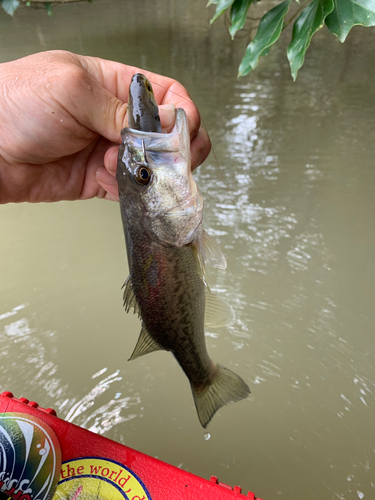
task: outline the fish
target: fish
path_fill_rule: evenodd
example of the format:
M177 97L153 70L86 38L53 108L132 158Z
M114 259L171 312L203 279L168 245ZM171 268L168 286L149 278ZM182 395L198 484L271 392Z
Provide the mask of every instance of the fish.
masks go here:
M161 133L162 131L157 102L154 95L151 83L149 81L146 76L140 73L136 73L132 77L129 88L128 111L128 119L129 127L138 130L142 130L146 132L156 132Z
M226 269L226 260L218 244L202 227L203 213L203 199L191 171L190 136L186 114L183 109L177 109L174 127L170 133L127 128L122 129L122 143L119 148L117 171L120 207L125 237L129 268L129 276L124 284L124 306L127 313L132 309L141 319L141 330L139 338L130 360L158 350L171 351L189 380L199 421L205 429L217 410L228 403L239 401L248 397L250 390L245 381L237 374L225 367L212 361L208 353L205 341L205 326L215 327L234 323L233 309L221 298L211 292L206 279L205 264L210 263L215 267ZM149 125L155 117L154 107L150 106L151 112L145 122ZM133 101L128 107L131 115L135 94L132 90Z

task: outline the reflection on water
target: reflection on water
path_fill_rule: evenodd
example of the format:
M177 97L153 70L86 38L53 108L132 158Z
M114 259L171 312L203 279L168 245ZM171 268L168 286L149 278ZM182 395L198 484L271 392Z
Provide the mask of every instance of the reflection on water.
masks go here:
M125 397L121 398L121 392L117 392L113 399L104 398L106 402L94 411L90 410L98 400L98 398L117 382L121 381L123 377L119 377L120 369L99 381L96 386L91 389L89 393L80 400L71 406L71 401L65 400L60 407L61 411L70 403L70 409L65 418L68 422L73 422L98 434L103 434L115 426L135 418L138 414L127 414L127 417L121 414L122 410L129 410L129 408L140 404L140 397ZM94 379L107 370L104 368L90 378ZM85 417L83 420L81 414Z
M1 326L3 327L0 331L0 355L2 370L2 388L11 387L13 380L15 366L16 368L18 377L25 385L25 389L39 386L46 390L49 395L54 398L59 396L64 390L61 384L61 380L57 379L53 376L57 370L56 365L50 361L46 361L46 350L38 334L37 329L30 326L30 322L26 317L12 318L11 322L1 321L6 319L15 315L22 316L27 310L27 304L21 304L0 315ZM44 337L52 337L55 332L48 332Z
M121 390L122 386L117 383L122 381L119 370L103 378L99 378L107 371L105 367L90 377L95 385L78 402L74 390L70 390L68 385L64 385L61 379L54 376L58 370L58 365L45 359L52 350L50 345L45 346L44 338L50 339L56 332L49 332L41 338L36 328L31 328L28 318L24 317L4 325L4 329L0 333L0 358L2 367L2 389L14 387L14 370L8 370L6 365L10 364L12 368L16 366L18 380L22 382L22 394L31 394L35 387L40 387L54 402L54 407L59 413L63 412L67 421L72 422L99 434L104 434L115 426L132 419L139 415L140 397L122 397ZM26 307L24 303L0 315L0 320L10 317ZM138 407L130 410L134 406Z
M253 75L237 81L236 72L246 40L230 43L223 24L209 25L209 14L197 0L185 4L171 0L154 3L98 0L89 6L78 4L57 10L52 19L22 8L14 19L0 18L1 61L46 48L60 48L120 60L181 79L199 106L213 142L220 170L212 157L195 174L205 199L205 228L221 244L229 264L226 272L208 270L211 288L230 302L237 315L233 326L205 332L210 356L240 374L253 390L248 400L220 410L205 434L197 421L188 383L170 354L158 352L128 363L140 330L139 319L123 312L121 286L128 272L118 206L100 201L0 207L0 333L1 387L54 408L66 419L207 478L213 473L230 485L239 484L265 499L284 498L289 500L373 498L375 459L375 370L374 329L375 278L374 141L375 78L373 31L357 28L342 46L323 31L315 38L295 85L280 50L271 50ZM287 33L281 43L288 45Z

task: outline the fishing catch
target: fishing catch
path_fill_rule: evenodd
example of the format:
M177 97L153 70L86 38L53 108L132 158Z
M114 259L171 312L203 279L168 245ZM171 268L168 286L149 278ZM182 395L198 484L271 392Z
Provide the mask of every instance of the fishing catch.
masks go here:
M217 410L226 404L244 399L249 395L250 391L246 383L236 373L210 360L205 343L204 326L221 326L233 323L233 309L224 301L210 292L206 281L205 266L207 262L225 270L226 261L218 245L202 228L203 200L191 172L190 139L187 118L183 109L177 109L175 125L171 133L162 133L157 105L150 83L144 75L135 74L130 85L128 112L130 128L122 129L122 143L119 149L117 172L120 207L125 236L130 274L124 285L124 305L127 312L132 308L140 316L142 323L140 336L130 360L157 350L171 351L189 380L201 426L206 427Z

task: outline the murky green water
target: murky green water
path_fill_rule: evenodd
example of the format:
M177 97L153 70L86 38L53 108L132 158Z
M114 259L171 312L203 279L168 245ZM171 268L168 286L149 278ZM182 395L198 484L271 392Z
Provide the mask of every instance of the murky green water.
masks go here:
M297 82L293 85L284 54L290 34L285 34L280 50L272 50L253 75L237 81L236 71L246 40L231 43L221 20L210 28L205 2L96 0L91 4L77 4L56 8L51 19L42 11L21 8L13 19L0 12L0 61L5 61L37 51L60 48L116 60L172 76L183 82L200 108L212 138L222 175L211 156L196 175L206 201L205 226L219 241L228 259L227 272L210 272L210 282L235 308L238 322L232 327L206 333L211 357L240 373L253 390L249 400L220 410L205 433L197 419L188 382L171 355L159 352L128 363L140 329L138 319L123 312L120 288L128 273L118 205L106 201L70 202L47 205L7 205L0 208L0 388L55 408L60 416L207 478L214 473L223 482L250 490L265 499L373 499L375 491L375 312L375 84L375 30L355 28L343 46L324 30L314 40Z

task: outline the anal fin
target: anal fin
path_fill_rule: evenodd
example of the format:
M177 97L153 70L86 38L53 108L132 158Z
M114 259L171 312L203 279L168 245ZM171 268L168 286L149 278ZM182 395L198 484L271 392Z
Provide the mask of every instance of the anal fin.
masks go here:
M153 339L149 333L144 325L142 323L142 327L138 341L132 354L129 359L129 361L137 358L146 354L159 350L163 350L163 347Z

